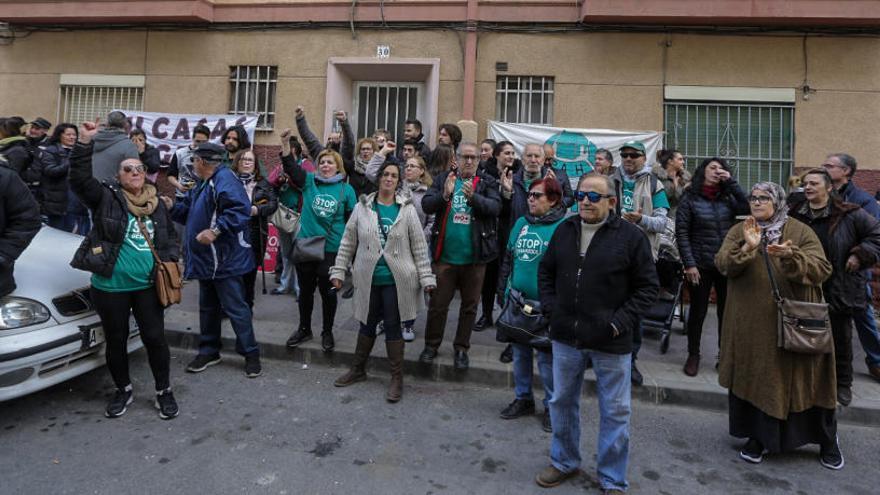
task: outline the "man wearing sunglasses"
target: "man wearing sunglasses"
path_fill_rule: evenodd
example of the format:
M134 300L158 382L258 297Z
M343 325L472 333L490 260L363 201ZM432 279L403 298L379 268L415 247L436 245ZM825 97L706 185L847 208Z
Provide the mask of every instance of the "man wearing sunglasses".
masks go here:
M663 184L647 164L646 150L644 144L638 141L628 141L621 146L620 153L622 166L615 169L611 176L615 185L614 189L617 200L616 211L625 220L638 226L647 236L651 246L653 258L656 262L659 246L659 236L666 228L669 203ZM633 334L634 346L632 364L632 380L635 385L642 386L643 378L635 363L642 340L641 325Z
M590 361L595 372L600 415L597 459L598 481L604 493L623 493L628 487L626 475L628 461L631 379L632 333L638 331L640 320L657 296L659 285L649 242L640 229L617 214L617 200L612 179L596 172L580 177L575 197L578 202L578 215L570 217L559 225L551 239L538 271L538 284L542 306L550 315L550 337L552 341L554 392L549 404L553 429L550 466L537 475L536 483L543 487L553 487L578 474L581 462L579 405L584 371Z

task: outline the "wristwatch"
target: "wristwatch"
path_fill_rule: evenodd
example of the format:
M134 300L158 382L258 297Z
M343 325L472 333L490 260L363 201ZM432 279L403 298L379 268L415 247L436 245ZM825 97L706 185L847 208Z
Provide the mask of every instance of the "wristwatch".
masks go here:
M221 230L217 227L214 227L210 229L213 234L217 237L221 234Z

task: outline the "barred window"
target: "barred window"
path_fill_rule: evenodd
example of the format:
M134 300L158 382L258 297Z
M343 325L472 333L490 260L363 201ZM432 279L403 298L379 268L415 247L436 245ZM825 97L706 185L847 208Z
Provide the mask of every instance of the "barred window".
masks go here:
M238 115L251 114L258 114L257 130L270 131L274 128L277 76L277 66L230 66L230 94L229 113Z
M553 124L554 78L547 76L505 76L497 76L496 85L496 120L503 122L518 123L528 123L549 125Z
M355 86L354 107L356 111L353 120L356 138L369 137L376 129L386 129L397 143L402 143L405 120L410 119L421 118L420 111L420 98L424 90L423 84L407 82L356 82ZM335 118L333 131L338 130Z
M114 109L142 111L144 99L144 78L139 76L87 75L64 74L61 78L58 111L58 121L76 124L85 121L91 121L97 118L104 119L109 112Z
M665 104L665 134L666 147L676 149L682 153L686 160L688 169L692 171L706 158L717 156L726 159L743 190L749 190L756 182L771 181L784 186L792 172L794 136L794 105L785 103L751 103L676 101L667 100Z

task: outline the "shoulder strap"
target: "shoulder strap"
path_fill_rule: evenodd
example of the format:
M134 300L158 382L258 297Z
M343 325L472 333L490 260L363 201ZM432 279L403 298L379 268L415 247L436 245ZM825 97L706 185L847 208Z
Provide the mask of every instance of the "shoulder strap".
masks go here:
M144 237L152 253L154 258L157 263L162 263L157 253L153 243L145 227L140 218L136 217L136 221L140 231Z
M760 249L765 262L771 284L773 296L777 304L781 304L782 300L776 280L774 276L772 266L768 255L766 250L766 246L762 245Z

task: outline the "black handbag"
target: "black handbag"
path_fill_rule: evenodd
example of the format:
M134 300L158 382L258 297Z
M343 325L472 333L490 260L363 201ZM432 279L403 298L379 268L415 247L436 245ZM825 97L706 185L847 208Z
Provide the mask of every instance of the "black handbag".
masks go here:
M552 344L549 335L549 319L542 311L540 301L533 300L525 298L521 292L510 288L502 313L496 322L496 340L500 342L515 343L542 349L550 349Z

